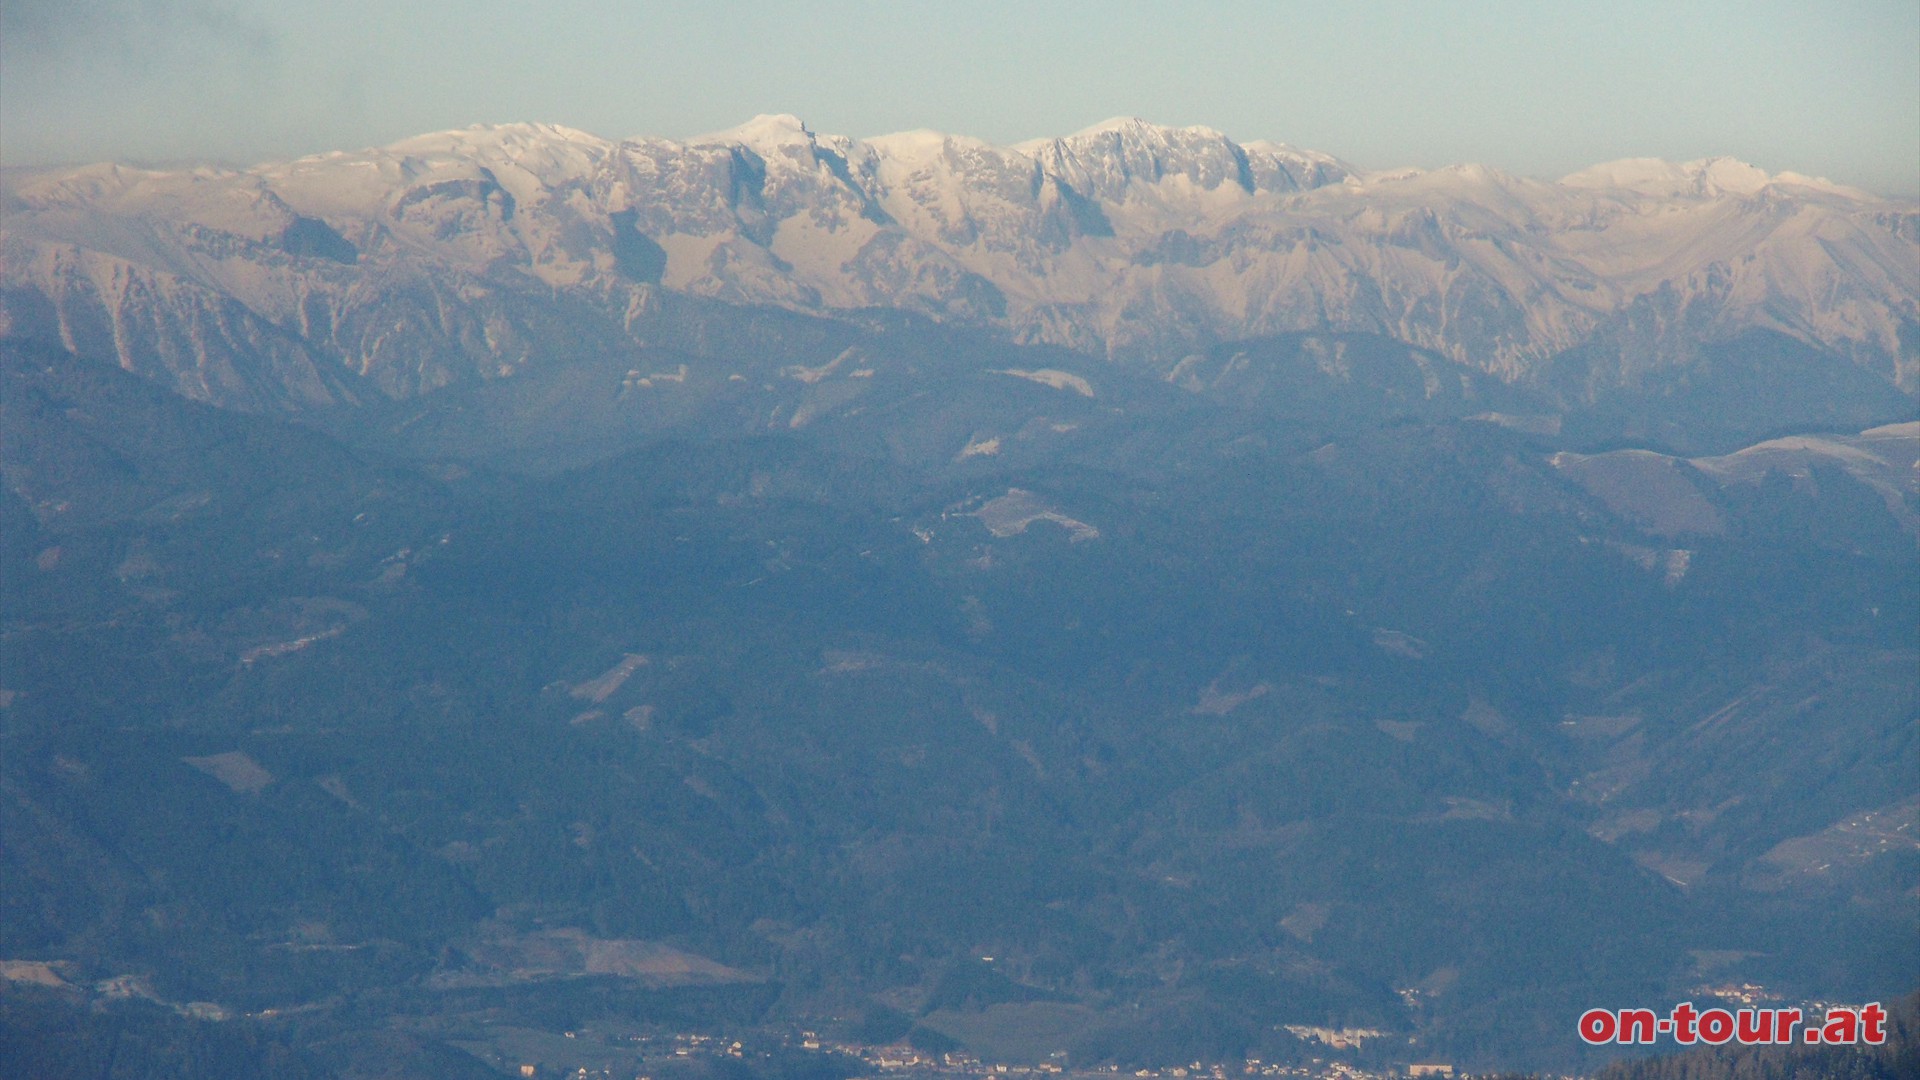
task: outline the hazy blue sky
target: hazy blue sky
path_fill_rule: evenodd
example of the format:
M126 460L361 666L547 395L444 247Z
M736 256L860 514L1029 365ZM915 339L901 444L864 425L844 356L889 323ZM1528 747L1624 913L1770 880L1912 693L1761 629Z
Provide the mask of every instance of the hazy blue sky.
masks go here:
M552 120L609 136L685 136L732 125L758 112L797 112L817 131L862 135L926 126L1005 142L1067 132L1120 113L1172 124L1206 123L1241 139L1269 138L1323 150L1371 167L1477 161L1544 177L1625 155L1687 159L1721 154L1906 195L1920 189L1920 3L1915 0L1545 3L1010 3L794 2L620 3L609 0L332 0L0 0L0 154L9 165L108 158L246 160L370 144L479 121Z

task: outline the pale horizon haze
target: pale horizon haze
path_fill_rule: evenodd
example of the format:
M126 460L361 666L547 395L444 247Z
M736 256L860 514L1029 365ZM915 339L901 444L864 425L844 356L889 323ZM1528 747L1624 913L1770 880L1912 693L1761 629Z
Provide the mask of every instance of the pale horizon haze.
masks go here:
M730 127L758 113L796 113L818 132L864 136L926 127L1004 143L1068 133L1117 114L1173 125L1206 124L1242 141L1272 139L1333 154L1370 169L1475 162L1546 179L1625 156L1687 160L1724 155L1889 194L1920 196L1920 4L1909 0L1666 4L1627 0L1618 3L1142 4L623 3L571 0L529 5L489 0L311 4L248 0L0 0L0 162L12 167L110 160L236 164L386 143L414 134L481 123L547 120L615 139L645 134L679 138Z

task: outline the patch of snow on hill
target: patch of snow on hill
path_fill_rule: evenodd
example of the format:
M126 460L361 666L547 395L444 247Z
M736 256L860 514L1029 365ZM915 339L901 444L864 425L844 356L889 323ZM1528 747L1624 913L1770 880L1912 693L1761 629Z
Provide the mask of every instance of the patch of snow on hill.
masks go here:
M993 373L1008 375L1032 381L1055 389L1068 390L1088 398L1095 398L1095 392L1088 380L1081 376L1054 369L1038 369L1034 370L1004 369Z

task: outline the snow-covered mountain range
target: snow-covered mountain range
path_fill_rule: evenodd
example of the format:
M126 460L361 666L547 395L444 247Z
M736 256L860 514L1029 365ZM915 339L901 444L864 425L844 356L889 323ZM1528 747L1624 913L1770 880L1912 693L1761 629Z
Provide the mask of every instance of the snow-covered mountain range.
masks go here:
M1652 370L1690 362L1703 344L1770 330L1920 393L1920 205L1729 160L1613 162L1549 183L1477 165L1367 173L1326 154L1130 119L1010 147L924 130L861 140L815 133L794 116L762 116L731 130L683 141L639 137L617 143L552 124L483 126L244 169L143 170L119 165L9 173L0 241L0 331L114 359L195 398L256 410L413 395L453 382L500 377L572 353L644 346L681 298L832 314L891 308L1166 370L1207 345L1292 331L1367 332L1403 341L1519 382L1577 350L1589 383L1628 387Z

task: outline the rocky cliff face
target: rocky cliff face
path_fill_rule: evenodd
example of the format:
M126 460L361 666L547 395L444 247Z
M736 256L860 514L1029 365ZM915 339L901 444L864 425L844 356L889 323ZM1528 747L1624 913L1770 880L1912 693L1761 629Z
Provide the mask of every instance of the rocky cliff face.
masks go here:
M149 171L110 165L8 176L0 244L0 332L113 359L197 399L258 410L413 396L453 382L509 377L527 365L642 346L664 332L678 297L830 314L889 308L1166 370L1207 345L1289 331L1365 332L1398 339L1515 381L1538 381L1565 355L1581 360L1565 393L1590 394L1697 361L1701 346L1766 329L1912 393L1920 389L1920 208L1789 173L1773 175L1731 160L1613 162L1549 183L1475 166L1365 173L1323 154L1128 119L1010 148L928 131L863 140L815 133L793 116L763 116L733 130L682 142L645 138L616 143L550 124L479 127L241 170Z

